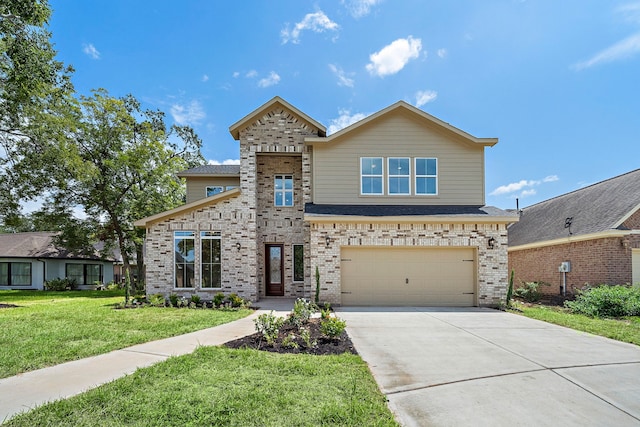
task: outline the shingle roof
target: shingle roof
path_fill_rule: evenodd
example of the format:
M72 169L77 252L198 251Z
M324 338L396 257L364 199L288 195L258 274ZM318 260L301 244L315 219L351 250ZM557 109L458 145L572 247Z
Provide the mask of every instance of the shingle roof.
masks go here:
M177 174L180 177L184 176L203 175L234 175L240 175L240 165L214 165L208 164L195 167L181 172Z
M491 206L481 206L447 205L442 206L434 205L335 205L306 203L305 208L305 214L340 216L369 216L373 217L392 216L456 216L501 217L512 216L517 219L517 215Z
M94 256L75 255L63 248L56 247L53 243L53 237L57 234L53 232L27 232L23 233L16 233L0 234L0 258L45 258L68 259L92 259L96 260L101 259L97 254Z
M508 232L509 246L516 246L568 237L570 228L565 226L567 219L572 217L570 229L572 236L597 233L620 228L620 222L640 207L640 168L627 173L539 203L523 209L520 216L520 221L510 226Z

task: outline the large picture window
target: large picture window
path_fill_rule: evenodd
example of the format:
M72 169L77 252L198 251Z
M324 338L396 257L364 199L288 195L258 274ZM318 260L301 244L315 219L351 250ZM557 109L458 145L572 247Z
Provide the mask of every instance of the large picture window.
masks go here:
M200 233L201 243L201 288L221 288L221 241L220 232L204 231Z
M97 282L102 283L103 279L102 270L102 264L90 264L68 263L65 266L65 277L74 281L76 285L93 285Z
M361 194L366 195L379 195L383 194L383 159L380 157L363 157L361 160Z
M301 244L293 244L293 282L304 282L304 246Z
M190 288L194 287L194 274L195 252L195 231L176 231L174 234L174 285L177 288Z
M275 206L293 206L293 200L294 196L293 187L293 175L275 175L274 190L274 202Z
M27 262L0 262L0 286L31 286L31 263Z
M434 195L438 194L437 185L437 158L415 158L415 194L420 195Z
M392 157L388 159L388 193L391 195L410 195L410 158L396 158Z

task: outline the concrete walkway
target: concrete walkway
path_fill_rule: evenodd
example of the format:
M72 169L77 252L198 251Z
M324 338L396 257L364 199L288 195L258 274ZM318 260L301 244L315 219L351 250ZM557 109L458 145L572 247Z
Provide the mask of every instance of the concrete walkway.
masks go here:
M146 343L100 355L33 371L0 380L0 423L21 412L27 411L47 402L70 397L134 372L138 368L146 367L165 360L170 357L188 354L200 346L215 346L255 332L254 319L260 314L274 310L277 315L285 316L292 309L294 300L284 299L263 299L253 305L260 308L247 317L233 322L183 335Z
M338 309L338 315L347 321L347 330L358 352L368 364L397 419L405 426L550 426L640 426L640 347L572 330L508 313L487 309L391 308L342 308Z

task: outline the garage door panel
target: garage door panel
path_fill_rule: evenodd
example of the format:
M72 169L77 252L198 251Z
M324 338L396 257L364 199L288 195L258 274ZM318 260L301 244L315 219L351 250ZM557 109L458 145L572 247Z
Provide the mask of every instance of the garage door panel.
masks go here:
M343 247L342 252L341 273L342 301L343 305L399 305L472 306L475 302L475 277L476 273L475 250L471 248L400 248L396 247L372 248L355 248Z

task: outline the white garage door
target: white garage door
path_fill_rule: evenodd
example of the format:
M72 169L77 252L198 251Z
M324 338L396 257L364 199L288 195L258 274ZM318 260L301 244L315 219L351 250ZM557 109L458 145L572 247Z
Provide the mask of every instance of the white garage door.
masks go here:
M409 248L387 247L366 248L356 247L342 247L341 252L341 283L342 305L430 306L475 306L476 261L475 250L471 248Z

